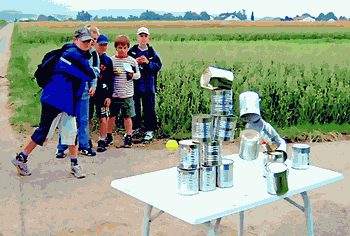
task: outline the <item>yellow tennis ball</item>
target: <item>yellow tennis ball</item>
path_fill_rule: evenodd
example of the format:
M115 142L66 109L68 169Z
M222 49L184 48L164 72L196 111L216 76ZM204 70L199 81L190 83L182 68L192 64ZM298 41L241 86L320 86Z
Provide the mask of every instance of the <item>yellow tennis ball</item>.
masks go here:
M119 73L121 73L121 69L118 68L117 71Z
M166 144L166 148L170 151L174 151L178 149L178 145L177 141L173 140L169 140Z

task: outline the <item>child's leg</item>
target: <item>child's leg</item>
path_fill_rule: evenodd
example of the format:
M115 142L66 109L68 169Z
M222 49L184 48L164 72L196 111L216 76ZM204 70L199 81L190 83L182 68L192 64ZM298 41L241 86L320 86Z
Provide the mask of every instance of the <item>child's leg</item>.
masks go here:
M23 153L27 156L34 150L37 145L33 140L30 140L25 146L23 150Z
M70 145L68 146L69 152L71 159L77 159L78 146L76 145ZM77 164L77 161L76 162Z
M100 133L100 137L104 139L106 137L107 133L107 119L108 118L104 117L100 119L99 118L99 123L100 127L99 131Z
M110 117L108 118L108 122L107 133L112 134L113 132L114 126L115 128L115 123L116 117L114 116L115 117Z
M131 135L132 133L132 121L131 117L127 118L124 118L124 123L127 134L127 135Z

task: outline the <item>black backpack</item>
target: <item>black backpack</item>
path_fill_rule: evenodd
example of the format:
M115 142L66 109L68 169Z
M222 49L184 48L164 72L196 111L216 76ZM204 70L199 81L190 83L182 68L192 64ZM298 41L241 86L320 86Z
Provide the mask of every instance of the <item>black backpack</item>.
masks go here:
M54 69L60 58L65 50L63 48L56 49L49 52L45 55L43 59L41 64L39 64L37 70L35 71L33 80L36 79L37 84L43 89L51 80L51 78L53 74Z

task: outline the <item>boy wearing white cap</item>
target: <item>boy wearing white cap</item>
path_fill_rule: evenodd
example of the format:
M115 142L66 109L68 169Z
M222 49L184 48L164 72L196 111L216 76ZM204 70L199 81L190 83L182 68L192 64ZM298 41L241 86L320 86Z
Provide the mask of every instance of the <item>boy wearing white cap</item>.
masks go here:
M244 122L247 122L246 128L255 130L259 133L261 138L266 142L268 151L271 151L275 149L282 151L287 152L286 142L273 127L273 126L261 118L260 113L260 97L258 93L254 91L249 90L242 92L239 96L239 104L240 116Z
M135 111L136 115L133 119L134 128L137 132L141 127L141 122L143 118L145 120L145 124L146 134L144 139L147 141L151 140L153 137L153 133L157 128L157 119L155 109L155 95L157 91L157 72L161 69L162 65L161 61L157 53L153 47L148 44L149 40L152 40L148 29L144 27L138 29L136 37L139 43L130 48L127 54L136 59L140 70L141 75L140 79L134 82L134 93ZM141 117L141 106L143 111L143 117Z

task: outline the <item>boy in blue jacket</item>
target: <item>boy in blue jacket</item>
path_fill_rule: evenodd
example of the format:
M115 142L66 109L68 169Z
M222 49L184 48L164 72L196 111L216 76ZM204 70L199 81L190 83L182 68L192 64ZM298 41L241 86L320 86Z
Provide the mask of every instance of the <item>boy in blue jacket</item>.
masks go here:
M91 56L88 51L92 40L92 35L90 31L85 28L81 28L74 33L73 44L67 44L63 46L64 51L56 66L50 81L45 87L42 92L40 100L42 104L41 119L39 126L31 136L31 140L27 143L22 151L16 155L12 162L17 168L20 175L25 176L31 175L27 165L27 159L30 154L38 145L42 146L47 139L49 132L53 133L58 122L63 145L67 143L71 158L71 173L78 178L84 178L85 176L82 172L81 168L78 164L77 155L77 131L76 124L77 102L81 97L85 88L85 84L95 78L95 74L98 68L91 68L88 61Z
M134 82L134 93L135 111L136 115L133 119L133 124L135 129L134 133L138 131L141 127L141 122L143 118L145 121L145 127L146 131L145 140L151 140L153 137L153 133L157 128L157 119L155 109L155 95L157 92L157 74L162 66L162 62L154 48L147 43L151 40L151 37L148 28L142 27L138 29L136 37L139 43L134 45L129 51L128 54L136 60L139 66L140 71L141 75L140 79ZM143 117L141 117L141 105L143 112Z

